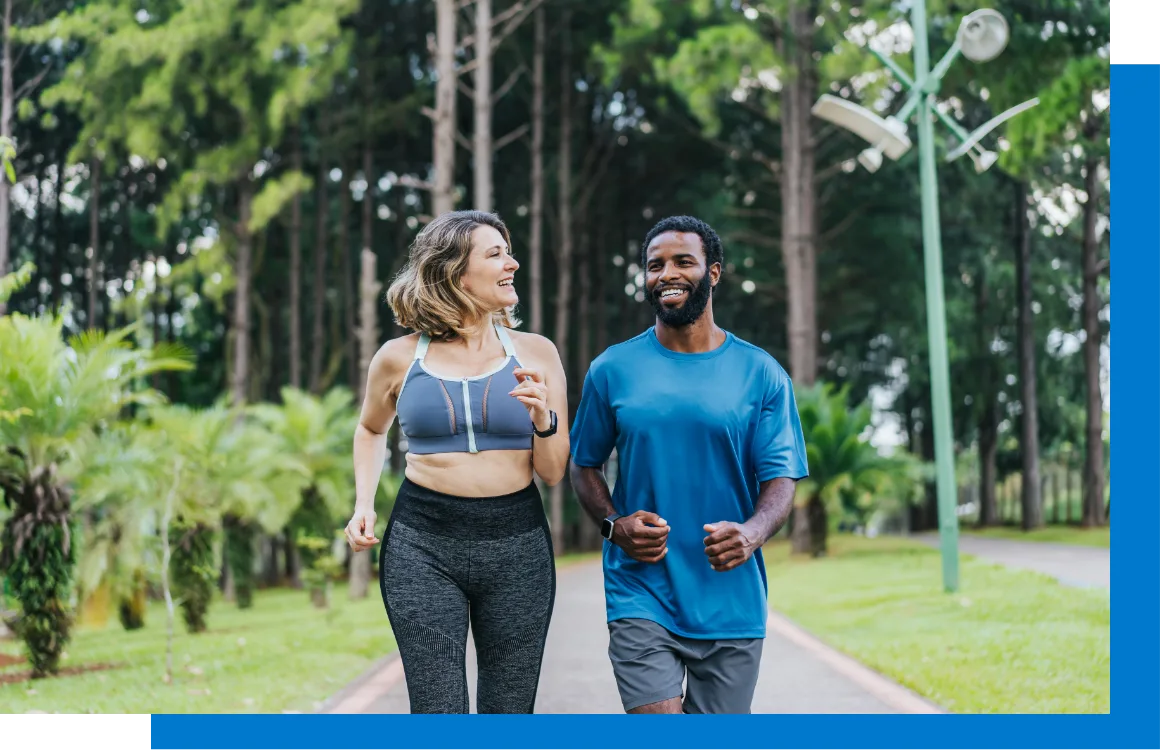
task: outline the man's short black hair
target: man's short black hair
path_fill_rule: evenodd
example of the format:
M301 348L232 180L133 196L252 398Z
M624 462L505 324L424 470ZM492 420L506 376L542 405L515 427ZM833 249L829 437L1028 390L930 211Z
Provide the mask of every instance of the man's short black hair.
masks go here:
M717 263L723 265L723 249L719 236L707 223L694 217L681 215L664 218L651 229L646 236L641 249L641 262L642 266L646 265L648 247L657 235L666 232L694 233L701 237L703 251L706 258L707 266Z

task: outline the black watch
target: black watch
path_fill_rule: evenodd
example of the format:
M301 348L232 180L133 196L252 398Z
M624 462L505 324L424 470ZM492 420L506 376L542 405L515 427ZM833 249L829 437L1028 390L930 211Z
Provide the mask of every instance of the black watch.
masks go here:
M621 515L615 513L603 519L601 526L601 536L607 540L611 541L613 534L615 521L621 517Z
M545 438L552 436L557 432L557 416L554 411L550 411L550 426L546 431L542 432L536 430L533 424L533 431L536 437Z

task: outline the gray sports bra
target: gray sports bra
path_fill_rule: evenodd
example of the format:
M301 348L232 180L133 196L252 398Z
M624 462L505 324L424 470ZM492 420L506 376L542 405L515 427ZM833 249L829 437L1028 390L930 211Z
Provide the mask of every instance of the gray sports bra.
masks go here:
M520 363L506 329L497 323L495 329L507 356L497 370L474 377L443 378L427 370L423 361L431 340L422 333L396 402L396 410L402 432L407 439L409 452L419 454L532 449L533 425L526 407L509 393L518 383L513 371Z

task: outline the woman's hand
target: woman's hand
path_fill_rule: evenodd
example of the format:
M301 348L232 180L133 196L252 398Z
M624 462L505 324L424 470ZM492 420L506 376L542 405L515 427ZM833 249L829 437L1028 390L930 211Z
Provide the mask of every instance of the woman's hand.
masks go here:
M345 535L349 545L356 553L370 548L379 542L374 533L374 527L377 517L374 510L356 510L345 530Z
M542 432L550 428L551 424L551 417L549 408L547 404L548 396L548 391L542 375L538 371L520 367L513 370L518 382L517 386L509 394L523 403L528 410L535 429Z

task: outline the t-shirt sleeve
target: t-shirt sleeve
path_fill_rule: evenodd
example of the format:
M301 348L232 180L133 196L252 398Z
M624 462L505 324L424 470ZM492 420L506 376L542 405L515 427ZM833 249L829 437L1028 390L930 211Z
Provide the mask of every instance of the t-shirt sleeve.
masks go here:
M616 428L615 415L608 403L605 394L601 392L599 374L594 369L590 369L584 380L581 399L574 418L570 435L570 441L573 461L576 465L586 467L601 467L608 460L616 443Z
M805 443L791 380L779 367L772 370L771 377L767 378L763 396L761 414L753 449L753 459L758 481L763 482L776 478L787 477L796 481L808 476L808 463Z

